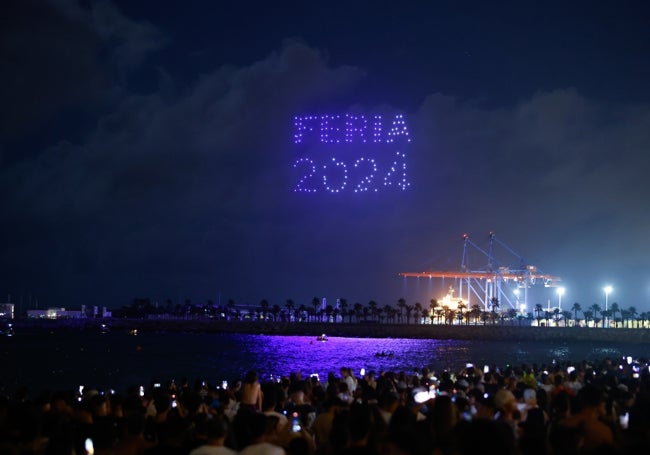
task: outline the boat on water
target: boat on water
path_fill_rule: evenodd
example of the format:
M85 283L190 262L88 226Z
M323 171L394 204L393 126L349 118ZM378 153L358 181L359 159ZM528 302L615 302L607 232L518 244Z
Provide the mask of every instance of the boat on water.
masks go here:
M322 334L316 337L316 339L317 341L324 342L328 341L327 335L326 334Z
M374 354L376 358L377 357L385 357L390 358L394 357L394 353L391 351L385 352L387 351L380 351L382 352L377 352Z

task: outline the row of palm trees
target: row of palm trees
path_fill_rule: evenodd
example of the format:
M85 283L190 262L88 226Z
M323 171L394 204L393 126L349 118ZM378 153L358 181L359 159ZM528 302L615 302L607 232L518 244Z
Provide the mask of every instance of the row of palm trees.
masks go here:
M535 306L536 319L539 319L542 312L544 313L544 319L548 320L552 319L558 323L563 321L565 326L572 319L574 325L578 325L582 320L586 326L590 325L603 327L606 325L616 327L624 327L629 328L633 326L638 327L639 323L649 320L647 311L640 314L633 305L626 309L620 307L618 303L612 303L608 309L602 309L600 305L596 303L583 310L580 303L575 302L572 306L570 311L566 310L562 311L556 308L552 312L551 318L548 317L549 310L544 310L540 303ZM578 313L582 313L584 319L579 319Z
M463 301L459 301L454 309L432 298L427 306L417 302L411 305L403 298L398 299L395 307L388 304L382 306L372 299L365 305L358 302L350 305L345 297L338 299L336 305L324 305L319 297L314 297L310 304L297 304L291 299L287 299L284 305L270 304L268 300L262 299L258 305L239 305L231 298L225 305L215 304L211 299L200 305L193 304L188 298L184 304L175 304L169 299L162 305L152 304L150 299L134 299L131 305L115 312L120 316L133 317L165 316L189 319L206 318L236 320L255 320L285 322L334 322L396 324L491 324L516 321L519 325L535 323L539 326L560 326L623 327L627 328L648 326L650 322L650 312L643 312L639 314L635 307L622 308L615 302L605 311L596 303L583 310L578 302L574 303L570 310L544 308L540 303L536 304L532 312L522 314L511 308L501 312L499 299L493 298L489 301L487 310L476 304L468 307Z

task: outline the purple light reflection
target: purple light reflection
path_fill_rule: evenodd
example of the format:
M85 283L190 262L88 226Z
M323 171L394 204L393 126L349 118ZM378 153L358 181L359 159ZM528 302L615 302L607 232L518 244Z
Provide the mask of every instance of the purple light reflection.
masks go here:
M624 356L647 357L643 345L587 342L581 343L491 341L483 340L453 340L331 337L325 342L316 341L316 336L280 336L170 332L166 333L143 333L135 337L117 331L107 334L65 331L60 333L41 332L23 333L4 346L2 356L3 364L10 367L0 369L0 385L22 384L37 391L45 387L54 390L84 384L123 390L133 384L148 384L154 377L158 382L186 377L191 381L199 378L216 384L240 378L250 369L255 369L263 380L300 371L305 378L316 372L323 381L331 371L338 376L342 366L350 367L356 376L361 368L378 373L382 371L411 372L416 368L426 367L437 372L446 367L458 372L466 363L497 365L531 363L548 363L554 360L599 360ZM375 353L392 352L393 357L377 357ZM40 359L36 363L27 359Z
M316 372L323 381L331 371L338 376L342 366L350 367L357 375L362 367L368 371L405 371L410 372L417 368L429 367L433 365L444 365L453 366L462 364L469 355L469 351L462 342L447 340L418 340L410 339L329 337L327 342L321 342L310 336L267 336L261 335L247 338L254 343L244 347L245 357L255 359L255 367L264 379L285 375L294 372L301 372L304 378ZM393 353L384 356L380 353Z

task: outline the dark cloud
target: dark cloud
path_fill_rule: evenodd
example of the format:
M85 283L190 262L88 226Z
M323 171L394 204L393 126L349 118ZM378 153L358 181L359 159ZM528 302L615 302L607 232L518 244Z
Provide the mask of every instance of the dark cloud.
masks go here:
M5 150L6 159L18 159L25 154L25 144L44 146L48 141L62 139L61 130L71 134L75 131L75 123L82 122L86 116L95 117L98 111L111 105L114 97L124 90L127 75L150 54L165 44L164 36L153 26L145 22L136 22L125 17L110 2L91 2L87 4L71 0L35 1L31 0L19 1L10 0L5 6L0 25L0 106L0 137L14 146Z
M10 157L0 167L1 203L7 222L0 229L3 251L0 267L10 294L36 293L49 305L105 304L118 307L137 295L164 299L216 300L216 295L256 303L259 299L309 301L314 296L394 304L399 297L429 301L429 288L405 285L397 272L460 268L462 250L461 234L466 232L480 244L491 230L528 261L565 279L567 298L588 305L602 297L601 286L611 280L623 305L644 308L650 286L643 268L650 218L643 206L649 195L647 186L650 109L646 104L616 103L595 98L569 87L535 92L498 104L437 92L434 86L412 111L386 102L379 94L371 104L365 88L381 86L381 69L335 62L322 48L298 39L283 41L274 50L238 65L218 63L191 81L179 80L172 69L147 60L173 42L149 21L131 19L109 2L12 3L12 18L42 18L44 32L31 36L17 20L4 33L3 61L16 54L24 59L2 73L6 144L3 151ZM299 152L292 139L294 115L345 113L404 113L414 140L407 147L409 190L373 194L305 194L293 192L297 177L292 165ZM39 128L58 115L68 119L70 105L87 112L91 120L73 125L63 122L41 137L41 145L21 149L17 137L39 136ZM153 68L158 80L145 91L130 85L130 77ZM359 145L327 149L348 159L373 148ZM38 72L51 72L53 77L39 86ZM402 87L392 80L385 85L398 92ZM486 259L475 254L476 267ZM518 260L508 252L506 262Z

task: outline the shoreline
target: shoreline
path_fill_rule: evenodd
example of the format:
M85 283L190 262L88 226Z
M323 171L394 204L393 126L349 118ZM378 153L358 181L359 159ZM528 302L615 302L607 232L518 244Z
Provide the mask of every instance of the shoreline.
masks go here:
M306 336L317 336L323 334L332 337L433 339L440 339L502 341L617 342L636 344L650 343L650 329L612 328L558 327L537 327L500 324L492 325L442 325L408 324L334 323L305 322L295 323L284 322L156 319L119 319L107 318L103 319L34 320L22 319L12 321L17 334L37 330L66 330L99 331L103 323L113 331L163 332L222 333L235 333L265 335Z

